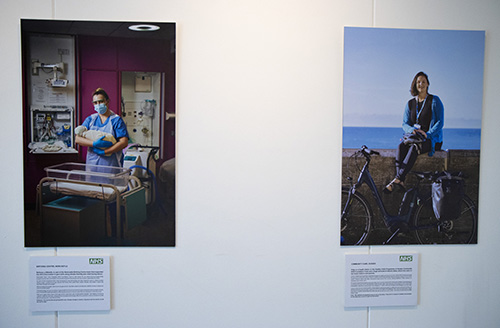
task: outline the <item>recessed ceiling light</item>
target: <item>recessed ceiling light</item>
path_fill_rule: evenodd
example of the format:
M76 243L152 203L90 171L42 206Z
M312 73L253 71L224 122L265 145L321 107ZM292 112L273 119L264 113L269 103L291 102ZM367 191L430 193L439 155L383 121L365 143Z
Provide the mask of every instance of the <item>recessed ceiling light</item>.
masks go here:
M160 29L160 27L155 25L145 24L141 24L137 25L132 25L128 27L130 30L137 31L155 31Z

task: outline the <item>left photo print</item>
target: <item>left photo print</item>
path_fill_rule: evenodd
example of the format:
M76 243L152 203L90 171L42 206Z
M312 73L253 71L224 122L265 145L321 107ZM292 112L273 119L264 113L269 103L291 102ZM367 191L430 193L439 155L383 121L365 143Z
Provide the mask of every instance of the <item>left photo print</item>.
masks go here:
M24 213L25 247L70 247L111 246L140 247L155 246L174 247L176 239L175 191L176 141L176 24L167 22L80 21L21 19L21 39L23 98Z

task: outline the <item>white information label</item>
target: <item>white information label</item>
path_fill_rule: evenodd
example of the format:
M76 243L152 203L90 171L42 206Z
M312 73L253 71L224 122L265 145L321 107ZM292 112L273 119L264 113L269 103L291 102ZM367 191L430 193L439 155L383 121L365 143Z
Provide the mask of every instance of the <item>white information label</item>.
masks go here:
M52 104L61 104L63 105L68 103L68 97L67 92L63 91L58 91L50 90L49 93L49 103Z
M109 256L95 256L91 257L83 256L40 256L30 258L30 310L34 312L39 311L89 311L110 310L110 269Z
M418 295L418 254L406 254L357 254L346 254L346 274L345 297L345 307L395 306L413 306L417 305Z

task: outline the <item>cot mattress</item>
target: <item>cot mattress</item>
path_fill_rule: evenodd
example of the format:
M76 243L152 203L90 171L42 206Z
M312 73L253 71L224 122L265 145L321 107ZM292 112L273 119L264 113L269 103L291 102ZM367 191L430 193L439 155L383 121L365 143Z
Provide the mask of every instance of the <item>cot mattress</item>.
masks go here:
M102 200L107 201L111 201L115 200L117 196L115 189L110 187L104 186L85 184L80 184L68 182L55 181L50 183L50 188L51 192L57 193L61 193L65 195L81 196L93 198ZM119 193L126 191L127 187L115 186Z

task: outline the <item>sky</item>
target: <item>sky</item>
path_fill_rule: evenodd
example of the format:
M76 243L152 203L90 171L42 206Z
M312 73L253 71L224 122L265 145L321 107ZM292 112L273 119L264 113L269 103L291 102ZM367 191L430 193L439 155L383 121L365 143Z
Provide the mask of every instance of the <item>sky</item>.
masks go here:
M445 121L445 128L481 128L485 32L480 31L428 30L344 27L344 79L343 126L401 127L405 105L412 96L409 91L411 83L416 73L423 71L430 77L429 93L439 96L444 105Z

